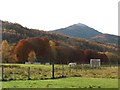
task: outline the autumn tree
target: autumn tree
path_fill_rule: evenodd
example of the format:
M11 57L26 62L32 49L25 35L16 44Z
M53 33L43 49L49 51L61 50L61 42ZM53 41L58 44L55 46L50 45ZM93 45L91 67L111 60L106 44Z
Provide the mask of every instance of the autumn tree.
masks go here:
M14 53L15 43L11 43L13 44L9 44L8 51L8 57L7 55L8 59L8 63L15 63L14 55L13 51Z
M67 56L66 54L67 54L65 47L61 46L56 46L55 48L57 53L57 57L55 63L60 64L66 63L64 62L68 60L66 60Z
M8 54L9 47L8 49L9 45L7 41L8 40L3 40L2 43L2 61L4 62L8 62L8 57L7 59L9 52Z
M120 61L120 56L118 54L110 52L105 52L105 53L107 56L110 62L110 65L114 64L118 64L119 59Z
M28 55L28 62L29 60L32 64L36 59L36 55L34 51L31 51Z
M50 53L48 52L50 51L49 48L50 48L49 44L49 40L46 38L42 38L34 37L36 38L32 38L24 39L20 41L19 41L14 50L14 55L16 59L16 62L19 63L26 63L24 62L28 59L28 55L30 51L35 51L36 55L37 58L42 57L47 59Z
M57 58L56 57L56 53L55 46L55 42L51 40L49 42L52 54L53 59Z

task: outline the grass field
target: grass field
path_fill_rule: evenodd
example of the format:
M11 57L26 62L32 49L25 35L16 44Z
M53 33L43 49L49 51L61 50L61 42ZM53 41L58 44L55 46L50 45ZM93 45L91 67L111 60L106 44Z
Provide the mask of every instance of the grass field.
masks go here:
M30 67L30 78L33 80L39 80L43 79L41 80L48 78L50 79L51 77L51 65L32 65L18 64L14 65L6 64L4 67L4 80L8 81L11 80L26 80L28 79L27 75L28 77L28 67ZM81 66L80 66L69 68L68 65L64 65L64 76L69 77L78 77L93 78L118 78L118 69L117 65L116 67L104 67L92 69L87 66L81 68ZM56 77L61 77L62 75L62 66L60 65L55 65L55 77L58 78Z
M86 78L76 77L72 77L70 78L66 78L56 79L40 80L27 80L21 81L23 80L17 81L11 81L3 82L2 85L3 88L118 88L118 81L117 79L113 79L97 78Z
M58 77L62 76L62 66L60 65L55 65L55 78L57 78L58 79L51 79L51 65L38 65L28 64L30 65L24 64L4 64L4 80L2 84L3 88L117 88L118 86L118 68L117 66L113 67L104 67L106 66L99 68L91 68L88 66L80 67L82 66L72 67L68 67L68 65L64 65L64 76L67 76L64 78L58 78ZM28 80L28 67L30 67L30 79L32 80Z

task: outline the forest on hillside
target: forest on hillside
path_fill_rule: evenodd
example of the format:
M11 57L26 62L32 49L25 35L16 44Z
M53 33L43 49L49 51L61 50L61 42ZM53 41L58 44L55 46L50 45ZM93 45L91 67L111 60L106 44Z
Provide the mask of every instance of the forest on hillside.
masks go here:
M33 29L29 29L26 27L21 26L20 24L7 22L3 22L2 27L2 38L3 40L7 40L9 44L10 43L17 43L22 39L24 39L32 37L46 37L51 40L57 41L60 44L64 46L75 46L79 47L79 48L84 50L85 49L89 49L97 51L109 51L113 52L114 50L116 53L117 49L118 46L112 45L108 45L104 43L97 42L91 41L85 39L72 37L64 35L58 34L51 32L44 31L40 30Z
M110 45L103 43L91 41L85 39L72 37L64 35L58 34L51 32L44 31L42 30L30 29L26 27L24 27L21 25L16 23L12 23L5 21L3 21L2 24L2 39L3 39L2 43L7 43L7 46L5 46L7 50L1 50L4 52L2 52L3 57L2 57L3 62L14 62L15 58L14 60L14 49L20 40L30 38L37 37L44 38L48 38L48 39L53 41L57 43L59 46L70 47L76 47L80 50L83 50L84 52L88 50L89 51L94 51L98 53L102 53L106 55L110 59L112 63L117 63L119 58L117 51L118 51L118 46L112 45Z

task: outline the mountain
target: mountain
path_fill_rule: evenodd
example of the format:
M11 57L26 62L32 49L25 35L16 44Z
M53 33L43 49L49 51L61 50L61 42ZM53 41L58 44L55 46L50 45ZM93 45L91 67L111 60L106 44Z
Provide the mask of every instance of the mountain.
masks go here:
M55 30L51 31L53 32L65 35L76 37L82 38L93 41L101 43L115 45L119 45L120 43L119 41L118 43L118 37L120 41L120 37L115 35L105 34L102 33L86 25L79 23L77 24L76 24L69 26L68 27Z
M102 34L102 33L86 25L79 23L77 24L76 24L69 26L68 27L55 30L53 30L53 32L62 34L71 36L78 37L86 39L90 39L92 37Z
M115 35L107 34L100 34L102 35L98 35L91 38L91 40L98 42L106 43L116 45L120 45L120 42L118 42L120 39L120 37Z
M97 41L97 43L94 41L90 41L85 39L74 37L69 36L65 35L57 34L53 32L44 31L42 30L30 29L26 27L24 27L21 25L17 23L13 23L5 21L2 21L2 40L7 40L9 44L16 43L17 43L22 39L33 37L47 37L48 39L56 41L60 46L67 46L67 47L71 46L75 46L83 50L84 50L88 49L102 52L105 51L116 51L117 49L117 47L112 45L108 45L103 43L98 43Z

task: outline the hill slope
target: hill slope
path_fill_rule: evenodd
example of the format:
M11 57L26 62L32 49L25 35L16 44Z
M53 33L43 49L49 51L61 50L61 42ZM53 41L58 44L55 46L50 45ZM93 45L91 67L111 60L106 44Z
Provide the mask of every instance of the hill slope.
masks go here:
M93 42L94 41L89 41L81 38L77 38L64 35L58 34L51 32L44 31L40 30L33 29L29 29L20 25L16 23L4 22L3 20L2 25L2 38L3 40L7 40L10 43L16 43L20 40L25 38L34 37L46 37L52 40L54 40L58 42L60 44L58 45L71 46L76 46L84 50L85 49L90 49L98 51L116 51L117 47L115 46L105 44Z
M68 27L55 30L51 31L57 33L59 33L65 35L76 37L87 39L87 40L91 40L97 42L109 44L115 45L119 45L120 43L119 41L118 43L118 37L120 40L120 37L116 36L117 35L104 34L86 25L79 23L77 24L76 24L69 26Z
M98 42L106 43L115 45L119 45L120 43L119 41L118 43L118 38L120 41L120 37L115 35L105 34L100 34L102 35L98 35L96 36L91 38L91 40Z

